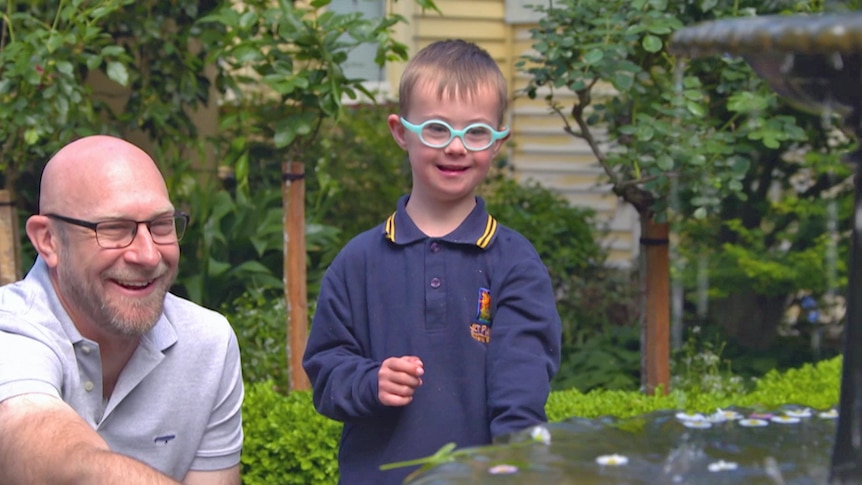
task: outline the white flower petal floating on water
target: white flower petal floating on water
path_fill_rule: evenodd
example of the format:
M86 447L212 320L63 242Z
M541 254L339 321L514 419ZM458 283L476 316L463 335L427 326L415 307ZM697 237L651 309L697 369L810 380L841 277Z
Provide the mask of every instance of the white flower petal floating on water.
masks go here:
M504 464L500 464L492 467L488 469L488 473L495 475L500 475L500 474L504 475L513 474L518 472L518 467L512 465Z
M596 462L600 465L615 466L620 466L628 464L628 458L624 456L616 454L612 454L610 455L603 455L596 458Z
M812 411L808 408L801 408L803 409L789 410L784 413L788 416L799 418L807 418L812 416Z
M768 421L761 419L743 419L739 421L739 425L746 427L762 427L768 425Z
M691 414L683 412L679 412L675 415L678 420L685 422L694 421L705 421L706 417L699 413Z
M707 418L710 422L719 423L727 421L731 421L741 419L742 416L738 412L730 410L723 410L719 408L718 410Z
M531 436L534 441L540 442L546 445L551 445L551 435L548 429L543 426L535 426L531 432Z
M697 429L706 429L712 427L712 423L704 420L705 421L682 421L682 423L685 427Z
M723 460L719 460L708 465L708 470L711 472L715 472L736 470L738 467L737 463L733 462L727 462Z
M772 422L783 424L795 424L800 422L800 419L798 417L786 416L775 416L771 418Z
M820 412L818 415L819 418L824 419L835 419L839 416L837 410L832 409L828 411Z

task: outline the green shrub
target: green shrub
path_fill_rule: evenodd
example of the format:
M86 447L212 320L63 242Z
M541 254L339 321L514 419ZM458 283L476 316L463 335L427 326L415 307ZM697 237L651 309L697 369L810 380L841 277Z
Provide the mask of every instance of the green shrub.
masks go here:
M582 343L571 343L564 346L563 359L560 370L552 382L552 390L577 389L582 392L588 392L595 389L633 391L638 389L640 384L640 328L634 325L624 326L615 326L609 325L603 333L592 337Z
M805 364L800 367L783 371L771 371L757 381L755 390L741 398L739 405L770 409L784 403L789 403L805 405L817 409L825 409L838 403L840 391L840 384L842 364L842 356L823 361L814 364Z
M711 413L718 409L732 406L747 407L763 410L772 410L786 404L795 404L821 410L837 405L839 397L841 366L841 356L815 364L806 364L799 368L785 371L773 371L756 380L752 391L748 393L705 393L696 389L689 392L673 389L665 395L647 395L637 392L598 389L585 394L575 390L551 392L546 408L549 421L559 421L571 417L595 418L603 416L614 416L620 418L633 417L663 409L676 409L691 412Z
M177 201L192 214L192 221L181 244L182 252L179 272L174 291L208 308L217 308L237 298L250 289L258 288L276 291L282 291L283 248L284 228L282 222L281 190L272 188L258 190L252 193L247 189L229 191L210 185L192 182Z
M280 394L271 381L247 384L243 410L244 446L241 461L243 485L314 485L336 484L338 479L337 452L341 424L318 414L313 406L310 392L294 391L287 395Z
M701 326L694 326L686 330L688 336L684 343L672 353L671 366L671 388L682 390L689 394L707 393L716 396L724 394L738 395L751 390L750 384L753 382L734 372L731 361L723 356L727 344L714 336L705 335ZM764 371L756 375L764 375Z
M236 332L241 355L243 379L247 383L254 383L270 381L279 390L289 390L289 381L287 365L285 300L282 295L260 290L251 290L235 300L231 305L226 305L223 310Z
M380 224L395 211L399 196L409 193L411 185L411 172L406 153L393 139L386 124L388 114L397 112L397 106L391 104L369 105L361 104L346 107L342 118L333 127L327 124L328 132L303 154L314 164L315 176L308 179L308 205L318 216L317 222L325 225L339 227L342 231L338 248L346 244L349 239Z

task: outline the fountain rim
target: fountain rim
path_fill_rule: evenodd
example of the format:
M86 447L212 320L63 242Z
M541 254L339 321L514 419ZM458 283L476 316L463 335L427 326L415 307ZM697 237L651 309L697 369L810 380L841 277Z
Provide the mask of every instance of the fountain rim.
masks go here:
M704 22L678 30L672 36L667 48L672 54L690 57L697 57L727 54L736 56L772 54L822 54L827 53L843 55L862 54L862 12L848 12L844 13L777 15L726 18Z

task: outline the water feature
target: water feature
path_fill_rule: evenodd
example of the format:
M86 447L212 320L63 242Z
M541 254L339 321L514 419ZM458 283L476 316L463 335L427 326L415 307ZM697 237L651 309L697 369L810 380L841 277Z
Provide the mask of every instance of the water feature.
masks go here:
M620 485L689 484L698 485L743 484L773 485L780 484L812 485L825 483L829 473L830 450L836 428L834 412L819 412L794 406L789 406L769 415L755 414L745 409L728 409L711 416L681 414L674 411L660 411L627 420L575 418L547 425L544 437L530 430L517 434L504 446L479 448L454 460L441 464L409 480L409 485L465 485L488 484ZM776 447L780 447L782 454L776 457Z
M513 484L627 484L682 483L785 484L862 483L862 289L862 148L846 156L855 169L855 214L851 242L841 390L838 412L797 417L798 409L781 409L769 416L749 416L745 419L713 420L702 417L695 419L669 411L654 413L627 421L571 419L511 436L508 444L472 449L413 477L407 482L413 485L508 483ZM775 92L803 111L841 117L842 127L862 140L862 13L816 15L768 16L719 20L683 29L673 35L670 51L682 57L730 55L743 57ZM746 410L734 410L739 416L746 418Z
M839 115L842 120L842 127L862 139L862 14L858 13L814 16L771 16L721 20L681 30L674 35L670 51L683 56L726 55L742 56L774 91L799 109L814 113ZM844 357L839 408L840 415L833 449L830 481L838 483L862 483L862 332L862 239L862 188L859 183L862 172L862 148L845 157L855 168L855 214L851 240L846 320L844 330Z

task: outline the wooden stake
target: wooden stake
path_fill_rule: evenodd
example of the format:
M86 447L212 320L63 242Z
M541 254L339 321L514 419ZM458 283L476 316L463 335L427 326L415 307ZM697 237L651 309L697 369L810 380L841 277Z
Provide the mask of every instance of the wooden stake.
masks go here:
M287 360L290 390L309 390L310 383L301 363L306 344L308 325L307 307L305 225L305 202L304 165L296 162L284 162L283 167L283 195L284 255L284 278L286 310L287 340Z
M644 328L642 342L642 364L643 380L646 386L646 392L652 396L660 386L665 394L669 391L670 372L669 368L670 348L670 276L669 253L669 224L655 222L648 218L642 225L641 244L645 262L643 287L645 302Z
M11 193L7 190L0 190L0 285L11 283L21 279L20 254L17 217Z

